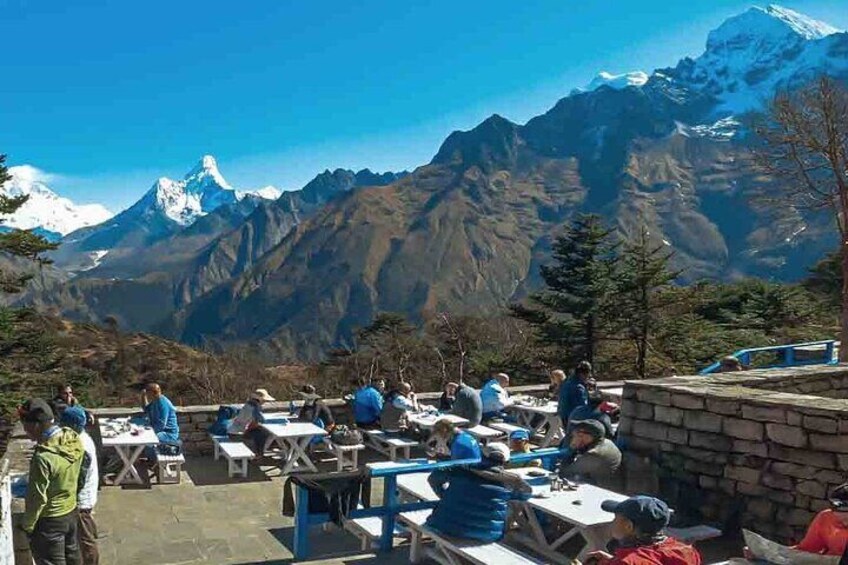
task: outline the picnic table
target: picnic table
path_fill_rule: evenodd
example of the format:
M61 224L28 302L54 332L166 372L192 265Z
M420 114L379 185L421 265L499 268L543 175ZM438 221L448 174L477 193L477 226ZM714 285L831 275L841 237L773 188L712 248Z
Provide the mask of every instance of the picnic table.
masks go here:
M550 401L537 405L529 401L518 400L516 403L507 408L515 413L518 425L530 430L532 436L540 435L544 437L539 445L544 448L550 446L561 437L561 421L558 415L558 404L554 401Z
M311 440L317 436L327 436L327 431L311 423L303 422L291 422L284 424L265 421L261 426L270 434L265 445L265 450L268 451L274 443L279 445L284 455L284 462L282 468L282 474L288 474L297 466L301 465L316 473L317 469L311 460L306 450Z
M431 473L428 472L414 473L397 476L397 485L399 490L404 494L418 501L438 501L439 498L429 484L428 479Z
M117 474L113 484L117 485L126 484L145 484L135 467L135 464L145 448L149 446L155 446L159 444L159 440L156 434L150 427L130 424L130 431L122 431L130 421L126 418L121 419L101 419L100 426L103 446L114 448L123 464L121 471Z
M614 515L601 509L601 504L607 500L624 501L627 496L588 484L579 484L575 490L566 490L551 492L549 483L533 486L534 495L543 494L544 498L535 497L517 504L516 520L520 526L519 530L510 534L519 542L531 547L555 562L572 563L559 549L566 541L579 534L586 540L586 544L576 559L583 560L588 553L604 549L609 539L609 524L614 520ZM548 540L538 519L537 511L554 519L572 525L571 529L552 541Z
M408 422L423 430L432 430L438 420L447 420L457 426L463 427L469 424L468 420L453 414L441 414L430 412L421 412L408 415Z

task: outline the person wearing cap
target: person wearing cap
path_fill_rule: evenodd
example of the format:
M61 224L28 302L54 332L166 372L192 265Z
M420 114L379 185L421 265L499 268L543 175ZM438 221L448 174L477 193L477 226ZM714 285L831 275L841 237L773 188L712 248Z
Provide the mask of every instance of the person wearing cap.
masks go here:
M445 472L442 483L432 485L440 500L427 519L428 527L444 535L490 542L502 539L506 527L510 500L528 500L532 495L532 488L520 477L503 472L503 466L510 461L510 450L504 443L492 442L484 448L481 468L452 468Z
M36 443L30 464L24 514L20 526L29 536L31 552L36 565L50 565L56 563L80 564L80 555L77 534L78 525L77 506L78 481L85 451L78 434L71 429L61 428L55 424L53 413L47 402L40 399L30 399L18 409L26 436Z
M562 422L563 429L567 429L568 418L575 408L588 405L588 390L587 383L591 377L592 367L588 361L581 361L578 365L573 374L564 381L559 390L558 405L558 414Z
M316 389L312 384L307 384L302 387L299 393L303 399L304 403L298 414L299 419L307 422L311 422L331 433L335 425L334 416L329 408L317 393Z
M143 390L141 402L144 413L151 427L159 439L160 443L174 445L179 444L179 428L174 404L163 394L159 383L148 383Z
M383 430L389 434L399 434L406 431L408 427L408 417L410 412L417 412L419 409L418 402L410 384L402 381L385 396L380 418L380 422Z
M72 405L65 409L60 418L61 425L72 430L78 434L84 450L84 456L79 475L77 496L78 518L78 537L82 561L82 565L99 565L99 552L97 542L97 528L92 513L97 502L99 477L97 455L95 443L85 429L87 418L85 411L80 406Z
M848 548L848 484L844 484L834 488L829 500L830 508L820 511L811 522L803 539L795 548L806 552L831 556L841 556Z
M363 378L358 380L358 387L354 393L353 407L354 419L357 427L365 429L377 429L380 425L380 416L383 409L384 400L380 391L367 380Z
M596 420L587 420L574 423L570 436L565 438L560 448L569 447L569 453L560 462L559 476L562 478L586 482L605 488L614 488L619 467L621 463L622 455L617 446L610 440L606 438L604 426Z
M482 421L498 418L503 418L507 417L505 409L515 404L506 389L509 386L510 378L506 373L498 373L491 378L486 382L481 390L480 394L482 405Z
M252 392L250 397L230 424L227 434L236 435L242 435L244 439L249 440L254 444L255 453L259 457L264 457L264 450L269 434L261 425L266 420L261 407L267 402L276 400L263 387Z
M460 381L456 394L454 405L451 413L469 421L469 427L473 427L480 424L482 420L483 408L480 393L475 389Z
M589 554L585 565L701 565L701 557L696 549L664 534L663 530L669 524L670 510L662 500L647 496L635 496L620 502L609 500L602 503L601 508L615 516L611 526L612 540L610 544L613 553L600 551Z
M530 435L527 430L521 429L510 432L509 439L509 446L511 454L521 454L532 453L530 442ZM541 467L542 463L541 459L534 459L524 463L514 463L509 465L510 468L521 467Z
M588 404L576 407L569 415L566 429L566 438L570 435L573 427L576 422L587 420L596 420L603 424L605 431L605 436L609 439L614 439L615 433L613 429L611 417L606 413L601 410L601 406L604 401L602 394L596 388L588 393Z

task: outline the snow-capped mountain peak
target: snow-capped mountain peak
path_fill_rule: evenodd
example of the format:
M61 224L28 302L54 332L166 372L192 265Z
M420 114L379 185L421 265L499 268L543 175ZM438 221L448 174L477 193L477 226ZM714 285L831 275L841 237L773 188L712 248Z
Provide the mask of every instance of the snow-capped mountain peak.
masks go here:
M794 39L807 40L819 39L840 31L826 23L811 18L792 10L775 5L770 5L766 8L753 7L745 12L727 20L709 34L707 42L707 51L745 48L755 45L763 46Z
M835 75L848 71L848 59L843 55L848 47L848 35L828 24L783 7L772 5L765 8L754 7L727 20L709 34L705 52L696 59L684 59L672 71L662 71L676 82L693 90L715 97L718 101L716 112L719 116L757 110L779 90L793 88L811 81L823 72Z
M642 71L633 71L621 74L613 74L602 70L584 89L590 91L595 90L602 86L608 86L617 90L632 86L640 87L646 83L649 78L648 74Z
M183 225L189 225L199 217L209 213L222 206L232 204L249 195L267 199L277 199L281 192L274 187L269 186L256 190L236 190L227 182L219 171L216 159L210 155L205 155L179 182L166 177L158 179L146 196L136 205L146 209L149 202L173 221Z
M47 184L53 177L37 168L29 165L11 166L8 171L12 178L0 187L0 194L12 197L28 195L30 199L11 216L3 218L3 226L21 229L34 229L56 235L64 235L82 227L98 224L112 217L112 213L99 204L78 205L54 192Z

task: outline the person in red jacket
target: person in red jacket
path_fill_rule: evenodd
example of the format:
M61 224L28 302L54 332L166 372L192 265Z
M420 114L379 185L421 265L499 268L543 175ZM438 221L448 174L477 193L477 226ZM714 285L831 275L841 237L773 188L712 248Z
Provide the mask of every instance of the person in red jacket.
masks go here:
M614 514L615 518L611 527L613 554L601 551L591 553L585 563L589 565L701 565L701 555L692 547L663 534L664 528L668 525L670 514L668 506L661 500L647 496L635 496L620 502L606 500L602 505L603 509Z
M841 556L848 548L848 484L842 484L832 492L830 499L831 508L823 510L817 514L811 523L803 539L795 548L802 551L831 556Z

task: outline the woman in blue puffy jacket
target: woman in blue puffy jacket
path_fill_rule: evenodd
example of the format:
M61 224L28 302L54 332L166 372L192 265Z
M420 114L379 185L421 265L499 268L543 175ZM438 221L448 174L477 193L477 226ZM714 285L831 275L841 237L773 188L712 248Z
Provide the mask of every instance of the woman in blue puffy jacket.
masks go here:
M501 443L490 443L484 450L483 468L452 468L444 475L445 482L434 489L441 499L427 520L427 526L444 535L490 542L501 539L505 531L510 500L528 500L532 495L531 487L520 477L503 472L503 465L509 461L510 455L509 448Z

